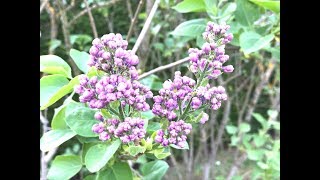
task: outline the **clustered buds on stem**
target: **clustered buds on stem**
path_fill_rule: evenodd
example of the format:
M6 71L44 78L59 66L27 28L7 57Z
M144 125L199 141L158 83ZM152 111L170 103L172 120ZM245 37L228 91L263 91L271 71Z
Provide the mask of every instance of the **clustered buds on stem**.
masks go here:
M180 121L171 121L170 124L167 129L167 135L162 129L158 131L156 136L155 138L155 142L159 143L163 146L168 146L169 144L173 144L178 146L182 148L184 147L186 143L187 135L191 132L192 128L192 125L188 123L186 123L182 120L178 120Z
M121 141L125 144L132 142L138 141L143 138L144 138L146 132L144 128L144 120L139 118L134 118L126 117L123 122L117 119L111 119L101 120L103 121L92 126L92 131L98 134L99 134L99 139L103 141L109 140L113 137L120 138Z
M225 55L225 44L230 43L234 36L230 33L226 33L230 26L224 23L219 25L209 22L207 25L206 30L203 34L203 37L206 42L203 45L201 49L195 48L190 48L188 52L190 60L190 71L196 74L205 73L209 79L215 79L222 74L222 71L226 73L231 73L234 69L232 65L222 66L229 59L229 55ZM206 65L208 67L205 69Z
M158 130L155 137L154 141L163 146L167 146L171 144L178 146L182 148L186 145L187 135L192 131L192 124L185 122L186 118L191 112L202 108L209 107L214 110L218 110L222 102L228 98L224 87L220 86L215 87L211 87L209 83L203 83L204 80L215 79L224 72L231 73L234 69L232 65L222 65L229 60L229 56L225 54L225 45L233 39L233 35L227 32L230 26L225 24L218 25L208 21L206 31L202 34L205 41L201 49L195 48L191 48L188 50L190 62L189 70L195 74L197 81L187 76L182 76L180 71L176 71L174 77L173 81L168 80L163 83L163 88L159 90L159 95L153 97L152 93L150 89L138 82L138 74L135 67L139 62L139 58L129 50L127 50L128 41L122 39L122 35L111 33L93 40L88 65L93 66L98 70L104 72L104 76L94 76L89 78L86 74L79 77L80 84L75 87L75 92L79 94L79 98L80 102L87 103L90 108L97 109L108 108L120 118L106 118L98 111L93 117L101 122L92 126L92 131L99 134L99 140L106 141L113 138L119 138L125 144L131 142L138 143L141 139L145 137L144 120L140 118L132 117L124 117L123 109L128 106L135 111L148 111L150 108L146 101L149 98L153 98L154 102L152 109L153 113L169 121L168 127ZM115 101L120 101L119 113L107 105ZM199 124L203 124L210 119L208 115L203 112L199 120Z
M214 110L218 110L221 106L221 102L227 100L227 95L224 87L220 86L216 87L212 87L208 84L202 85L202 82L205 78L210 79L215 79L224 72L229 73L233 72L234 69L232 65L222 66L229 59L229 55L225 55L225 44L229 43L233 38L232 34L227 32L230 26L225 24L218 25L208 21L206 31L202 34L205 41L201 49L195 48L191 48L188 50L190 62L189 70L195 74L197 78L197 82L190 78L185 76L181 77L181 72L175 72L174 81L168 80L163 83L163 88L159 90L159 95L153 98L155 102L152 109L153 114L165 117L170 121L170 126L166 129L167 133L162 129L158 131L155 141L163 146L167 146L170 144L174 144L183 147L187 138L186 136L192 128L191 124L185 123L184 121L187 113L207 106ZM199 121L203 125L209 118L208 114L204 113L203 114ZM180 116L176 116L178 112L180 112ZM184 130L182 127L189 127ZM180 135L179 132L185 132Z

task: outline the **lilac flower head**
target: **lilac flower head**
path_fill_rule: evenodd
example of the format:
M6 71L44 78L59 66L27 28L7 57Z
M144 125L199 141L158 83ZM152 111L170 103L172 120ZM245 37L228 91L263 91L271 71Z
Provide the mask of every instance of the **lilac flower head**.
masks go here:
M187 138L187 135L191 132L192 128L192 125L188 123L186 123L182 120L178 120L180 121L171 121L170 124L167 129L167 134L165 134L165 133L162 129L158 130L157 134L155 137L155 141L163 146L168 146L169 144L173 144L178 146L182 148L185 146Z
M206 76L210 79L215 79L224 72L229 73L233 71L233 66L221 66L229 59L229 55L225 55L225 44L230 43L233 38L232 34L226 32L229 30L230 26L223 23L219 25L212 22L208 22L206 28L205 32L203 33L203 37L206 42L203 44L201 49L195 48L190 48L188 52L189 53L190 65L189 67L190 71L196 74L202 73L205 71L210 73Z
M135 68L131 68L139 63L139 59L137 55L133 54L130 50L126 50L127 48L128 42L122 38L121 34L110 33L110 34L103 35L99 40L99 38L93 39L92 46L89 51L90 57L88 63L89 67L94 66L99 70L105 71L109 75L113 74L117 74L125 76L134 80L138 79L137 73Z
M185 102L191 95L192 90L195 85L195 81L192 79L186 76L181 76L181 72L176 70L173 82L172 80L168 80L163 83L163 88L159 90L159 95L153 98L155 102L153 106L152 111L155 115L159 115L159 116L168 118L170 120L175 119L177 116L175 112L174 111L179 108L179 103L177 102L183 101Z

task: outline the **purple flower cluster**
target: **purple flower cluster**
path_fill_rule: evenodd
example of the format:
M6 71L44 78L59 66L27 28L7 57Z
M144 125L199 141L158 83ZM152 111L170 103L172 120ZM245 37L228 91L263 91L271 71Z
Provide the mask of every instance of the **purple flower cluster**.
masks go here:
M171 121L170 124L167 129L167 136L166 133L161 129L160 131L159 129L155 138L155 141L163 146L168 146L169 144L173 144L178 146L181 148L185 147L187 136L191 131L192 129L192 125L188 123L186 123L182 120L178 120L180 121Z
M225 55L225 44L230 43L234 36L230 33L226 33L231 26L224 24L218 25L211 22L208 22L206 30L203 34L203 38L207 41L203 45L201 49L195 48L190 48L188 52L190 61L190 71L196 74L206 72L210 73L206 76L210 79L215 79L222 74L222 71L226 73L231 73L234 69L232 65L222 66L229 59L229 55Z
M88 64L90 67L94 65L97 69L102 70L110 74L120 74L124 76L129 77L134 80L138 79L138 74L136 69L137 68L133 67L139 63L139 59L137 55L133 54L130 50L126 50L127 48L128 42L122 39L122 34L117 34L112 33L102 36L101 39L97 38L92 41L92 45L93 45L90 49L90 58Z
M132 118L128 117L122 122L118 121L120 120L114 119L108 119L97 124L93 125L92 130L95 133L99 134L99 139L103 141L107 141L113 137L120 138L121 141L126 144L130 142L138 141L143 138L145 137L145 133L146 133L145 129L143 128L144 124L144 120L139 118Z
M210 104L211 109L216 110L220 108L221 104L221 102L227 100L227 95L225 91L225 88L221 86L215 87L211 87L211 89L209 84L205 85L207 86L200 86L200 87L196 89L196 96L194 97L193 98L191 102L191 107L194 109L198 109L201 105L206 104Z
M150 89L135 80L134 81L128 80L124 77L120 75L113 74L109 76L103 76L99 81L97 76L89 78L85 75L81 75L79 78L80 84L75 87L75 92L80 95L79 100L84 103L88 103L90 108L95 108L99 109L104 108L111 102L118 100L120 101L122 106L124 106L127 104L131 105L134 108L141 111L146 111L150 109L150 106L146 102L147 97L152 99L153 95Z
M152 110L153 113L162 117L165 117L171 120L177 117L176 113L173 111L179 108L178 102L183 101L185 101L191 98L191 93L196 83L194 80L186 76L181 77L181 72L176 70L175 74L174 79L173 81L168 80L163 83L163 87L159 92L160 95L156 96L153 97L155 103L154 104Z

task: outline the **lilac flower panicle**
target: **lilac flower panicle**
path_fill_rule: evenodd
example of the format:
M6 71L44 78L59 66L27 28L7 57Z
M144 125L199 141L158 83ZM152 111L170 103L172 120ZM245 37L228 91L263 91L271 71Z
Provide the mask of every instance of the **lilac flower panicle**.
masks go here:
M154 101L155 102L153 106L152 111L154 114L159 116L168 118L170 120L174 119L178 116L177 115L174 111L178 109L179 107L179 101L185 101L190 98L191 93L192 89L195 85L196 84L194 80L186 76L181 76L181 72L176 70L174 78L174 81L168 80L163 83L163 88L159 90L159 95L153 97Z
M223 23L219 25L212 22L208 22L206 28L205 32L203 33L203 37L206 42L203 44L201 49L195 48L190 48L188 52L189 53L190 65L189 67L190 71L196 74L205 72L203 71L210 72L207 76L210 79L216 79L223 73L221 72L229 73L233 71L233 65L223 66L222 65L229 60L229 56L225 54L225 45L231 42L233 38L232 33L227 33L230 27L230 26ZM205 71L206 64L207 67Z
M170 124L167 129L167 134L161 129L157 131L157 135L155 137L155 142L160 144L163 146L167 146L171 144L173 144L178 146L181 148L183 148L185 146L187 138L187 135L191 132L192 128L192 125L188 123L186 123L182 120L178 120L180 121L171 121Z
M116 119L107 119L102 122L93 125L92 130L94 133L99 134L99 139L103 141L110 140L108 139L115 138L119 138L122 142L126 144L126 143L138 141L145 137L146 132L144 128L144 120L139 118L132 118L128 117L123 121L121 122L120 120Z

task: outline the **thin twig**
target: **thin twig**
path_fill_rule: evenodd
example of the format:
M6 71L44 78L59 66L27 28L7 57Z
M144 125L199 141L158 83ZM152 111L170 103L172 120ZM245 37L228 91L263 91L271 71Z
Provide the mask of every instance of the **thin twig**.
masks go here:
M189 57L187 57L185 58L172 63L162 66L161 66L150 71L145 73L141 74L138 79L140 80L150 75L163 70L179 65L188 61L189 59Z
M139 13L141 9L143 4L143 0L140 0L137 8L135 12L134 16L131 20L131 24L127 34L126 40L129 41L133 31L134 25L136 21L138 18L137 18ZM129 2L129 0L126 1Z
M133 18L133 14L130 0L126 0L126 2L128 13L129 19L132 20Z
M91 10L92 12L92 10L97 8L104 7L108 6L120 1L121 0L114 0L110 1L100 5L99 4L95 4L88 9ZM74 17L70 22L69 24L71 25L75 23L77 19L86 14L87 13L87 9L86 9L82 11L76 15Z
M88 1L86 0L84 0L84 1L86 8L88 14L91 27L95 38L98 38L98 35L94 19L92 15L91 11L89 7Z
M56 19L55 10L50 4L51 3L47 3L46 7L46 11L47 11L50 17L50 42L52 42L57 38L58 28L56 23ZM54 54L54 49L49 46L48 50L48 54Z
M150 26L152 20L154 16L160 2L160 0L156 0L151 10L140 34L139 35L139 36L132 50L132 53L135 54L139 47L146 33Z

